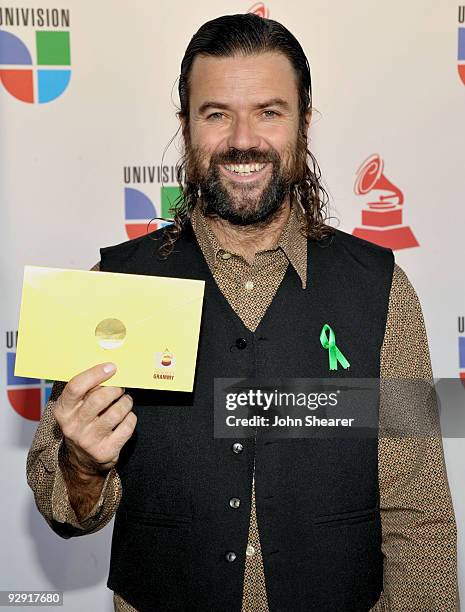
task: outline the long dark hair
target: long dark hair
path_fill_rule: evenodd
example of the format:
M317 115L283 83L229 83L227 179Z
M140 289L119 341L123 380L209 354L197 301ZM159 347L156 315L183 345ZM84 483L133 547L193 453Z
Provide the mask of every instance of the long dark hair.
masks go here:
M299 99L299 149L304 152L300 173L301 179L291 188L305 212L305 232L307 236L319 240L333 233L334 229L325 223L328 217L326 213L330 198L321 183L321 171L315 158L308 148L305 126L305 113L312 108L312 94L310 66L301 45L291 32L277 21L262 18L252 13L222 16L207 22L194 34L186 50L182 61L178 87L180 103L179 117L185 119L184 141L185 145L189 143L189 106L190 75L194 59L200 55L223 57L230 57L239 54L249 55L266 52L278 52L284 54L290 61L296 73ZM173 223L164 229L164 241L159 250L162 255L167 256L171 251L189 219L199 197L199 186L190 180L186 168L188 157L185 150L183 155L176 165L176 172L181 192L169 211L173 216Z

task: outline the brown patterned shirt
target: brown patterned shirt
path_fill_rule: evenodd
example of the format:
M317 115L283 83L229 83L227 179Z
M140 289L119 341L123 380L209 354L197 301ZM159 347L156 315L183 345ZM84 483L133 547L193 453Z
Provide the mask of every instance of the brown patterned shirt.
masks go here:
M455 612L459 610L456 565L456 526L444 461L441 437L395 438L382 437L378 445L380 501L382 528L382 550L384 557L384 590L372 612ZM199 209L193 209L192 224L197 240L212 274L221 291L248 329L255 331L275 294L290 263L299 275L304 290L307 277L307 240L301 229L302 214L298 204L293 202L289 219L275 248L258 252L250 265L243 257L222 248ZM56 382L27 456L27 480L34 493L38 509L53 529L52 521L64 523L78 534L98 532L111 520L121 499L122 486L115 466L107 476L100 498L87 517L79 522L70 504L58 460L63 435L50 410L66 383ZM403 270L395 264L389 300L388 315L381 355L381 378L421 378L432 382L432 373L424 321L418 297ZM255 492L253 481L249 536L246 552L242 612L264 612L268 610L266 587L255 506ZM115 592L114 607L117 612L138 612ZM99 263L92 269L99 270Z

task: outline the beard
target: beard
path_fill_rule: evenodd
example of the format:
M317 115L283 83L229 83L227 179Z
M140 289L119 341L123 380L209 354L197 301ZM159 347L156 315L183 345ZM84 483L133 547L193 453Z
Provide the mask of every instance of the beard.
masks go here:
M208 216L217 216L235 225L244 226L269 222L281 208L285 200L298 180L301 154L298 143L294 150L287 152L283 160L275 149L263 150L255 149L241 150L232 148L227 151L213 154L210 158L207 170L205 170L205 156L201 150L186 146L187 169L187 179L197 185L200 191L200 205L204 214ZM245 164L249 163L272 163L272 174L262 188L253 183L229 183L225 184L226 180L220 169L220 165Z

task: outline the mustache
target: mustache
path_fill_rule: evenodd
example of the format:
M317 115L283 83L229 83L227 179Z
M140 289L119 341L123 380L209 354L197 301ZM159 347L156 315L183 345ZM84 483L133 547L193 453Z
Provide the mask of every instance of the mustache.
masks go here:
M230 149L230 150L212 155L210 161L210 166L218 164L236 164L259 163L266 163L270 162L275 164L280 162L280 158L276 151L272 150L265 151L256 149L241 150L237 149Z

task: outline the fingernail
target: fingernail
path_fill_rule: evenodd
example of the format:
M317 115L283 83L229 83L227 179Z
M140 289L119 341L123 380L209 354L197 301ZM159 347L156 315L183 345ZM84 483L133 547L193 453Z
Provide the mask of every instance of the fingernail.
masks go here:
M116 370L116 365L113 363L108 363L104 365L103 369L105 373L109 373Z

